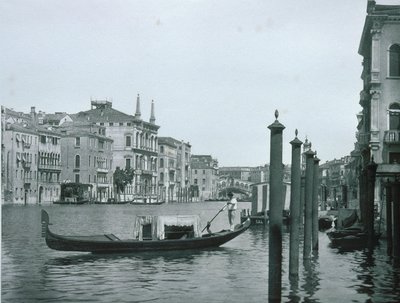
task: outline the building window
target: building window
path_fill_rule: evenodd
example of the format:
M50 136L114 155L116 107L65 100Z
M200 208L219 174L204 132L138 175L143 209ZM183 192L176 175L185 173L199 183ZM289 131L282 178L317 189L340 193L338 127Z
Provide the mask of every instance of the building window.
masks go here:
M160 153L164 153L164 146L161 145L160 148Z
M196 179L194 179L194 184L197 185L198 184L198 180Z
M80 157L81 156L77 155L75 157L75 168L80 168Z
M125 162L125 167L126 169L130 169L131 167L131 160L132 159L128 158L125 160L126 164Z
M160 173L160 182L164 182L164 173Z
M91 162L91 157L89 154L88 159L88 165L90 168Z
M131 137L132 136L127 136L125 137L126 141L126 147L131 147L132 146Z
M79 174L75 174L75 183L80 183L80 175Z
M392 77L400 77L400 45L398 44L393 44L389 49L389 76Z
M119 122L119 126L123 126L125 124L123 122Z
M113 126L114 125L112 121L111 123L110 121L109 126Z
M206 179L202 179L202 180L203 183L201 184L205 185L206 183Z
M203 170L203 174L207 173L205 172L207 171Z
M80 146L80 137L76 137L75 140L75 146Z
M194 173L197 174L197 170L195 170Z
M162 168L164 167L164 159L161 158L159 162L159 167Z
M398 103L394 103L390 105L389 110L389 129L392 130L400 130L400 104Z

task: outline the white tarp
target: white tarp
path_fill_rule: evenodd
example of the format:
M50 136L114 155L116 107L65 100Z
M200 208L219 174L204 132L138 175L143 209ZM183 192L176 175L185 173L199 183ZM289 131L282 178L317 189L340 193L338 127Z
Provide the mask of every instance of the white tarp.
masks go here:
M201 237L200 219L198 215L180 215L178 216L137 216L135 221L133 235L134 239L143 240L143 225L151 224L152 228L152 239L155 240L155 239L162 240L165 238L165 225L170 226L193 226L194 233L194 237Z

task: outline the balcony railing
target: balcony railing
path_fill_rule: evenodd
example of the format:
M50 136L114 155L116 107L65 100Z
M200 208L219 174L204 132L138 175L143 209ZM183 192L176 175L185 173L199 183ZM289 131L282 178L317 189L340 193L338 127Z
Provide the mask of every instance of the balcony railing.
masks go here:
M108 173L109 171L110 170L106 168L102 168L98 167L97 170L98 173Z
M387 130L389 131L385 131L384 136L384 143L389 144L400 144L400 130Z
M40 164L39 162L38 168L44 170L57 170L61 171L62 168L61 165L44 164Z

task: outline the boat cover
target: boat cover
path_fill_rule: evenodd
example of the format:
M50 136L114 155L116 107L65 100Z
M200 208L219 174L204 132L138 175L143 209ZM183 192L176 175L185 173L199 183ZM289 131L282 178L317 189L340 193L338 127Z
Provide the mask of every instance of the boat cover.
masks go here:
M201 237L200 219L198 215L179 215L177 216L137 216L135 221L134 232L134 238L139 240L143 240L143 225L151 224L152 239L155 240L155 239L162 240L165 238L165 226L193 226L194 237Z

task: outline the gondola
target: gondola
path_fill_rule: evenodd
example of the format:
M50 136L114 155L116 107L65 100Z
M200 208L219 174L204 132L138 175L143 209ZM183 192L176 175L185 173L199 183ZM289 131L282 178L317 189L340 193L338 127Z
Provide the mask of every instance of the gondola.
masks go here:
M190 216L180 216L180 218L175 219L170 216L150 216L138 217L135 223L135 229L133 239L120 239L113 234L108 234L88 236L66 236L53 233L49 228L49 214L44 210L42 210L41 218L42 230L42 235L45 239L47 246L52 249L63 251L75 251L97 253L132 253L148 251L156 251L177 250L198 249L218 247L240 235L250 227L250 219L240 224L236 225L233 231L227 230L222 230L218 232L201 234L198 220L191 220Z

